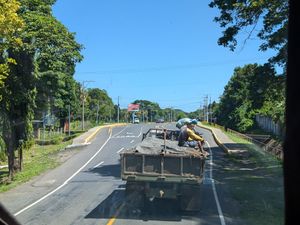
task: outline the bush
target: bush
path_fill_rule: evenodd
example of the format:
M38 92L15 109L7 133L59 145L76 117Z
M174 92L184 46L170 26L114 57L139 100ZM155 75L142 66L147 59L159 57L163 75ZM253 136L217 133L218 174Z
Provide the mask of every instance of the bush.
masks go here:
M72 134L72 135L64 137L63 140L63 142L70 140L78 136L76 135L78 134Z
M63 137L62 136L58 136L56 137L55 137L49 140L36 140L35 143L39 145L53 145L61 143L63 141Z
M78 132L71 132L73 133L69 136L62 135L58 136L55 136L50 139L44 140L35 140L35 143L39 145L54 145L59 144L59 143L68 141L78 136L78 134L82 133L82 131Z

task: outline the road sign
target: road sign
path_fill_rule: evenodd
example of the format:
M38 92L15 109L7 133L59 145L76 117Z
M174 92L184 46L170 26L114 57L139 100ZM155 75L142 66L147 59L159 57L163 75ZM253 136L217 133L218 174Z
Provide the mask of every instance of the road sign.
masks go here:
M129 104L128 107L128 112L133 111L139 111L139 106L141 105L137 104Z

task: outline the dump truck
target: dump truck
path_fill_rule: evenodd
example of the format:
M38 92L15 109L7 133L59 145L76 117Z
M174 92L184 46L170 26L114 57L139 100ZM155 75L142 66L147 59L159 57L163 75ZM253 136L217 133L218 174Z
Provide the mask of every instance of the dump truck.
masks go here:
M156 199L175 199L179 201L180 209L186 211L198 211L200 208L200 190L204 175L205 158L198 149L186 147L178 147L178 139L179 130L157 129L149 129L148 132L143 134L142 141L133 148L124 150L120 153L121 173L121 178L126 181L126 201L131 202L138 202L139 206L143 206Z

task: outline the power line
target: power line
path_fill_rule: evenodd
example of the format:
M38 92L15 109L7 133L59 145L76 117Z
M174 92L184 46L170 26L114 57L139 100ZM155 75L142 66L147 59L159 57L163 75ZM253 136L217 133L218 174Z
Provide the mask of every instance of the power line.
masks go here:
M254 58L252 59L248 59L229 61L208 62L204 62L196 64L179 65L167 66L159 66L140 68L117 69L113 69L94 71L88 71L76 72L76 74L92 74L101 75L114 74L135 73L153 72L169 70L186 69L200 68L201 67L214 66L230 64L235 64L241 62L247 62L257 60L267 60L267 58Z

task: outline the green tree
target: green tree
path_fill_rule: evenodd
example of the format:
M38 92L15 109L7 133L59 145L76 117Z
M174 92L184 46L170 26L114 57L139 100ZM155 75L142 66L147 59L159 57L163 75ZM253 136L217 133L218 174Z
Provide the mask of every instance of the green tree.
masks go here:
M186 113L181 110L176 111L176 115L175 113L176 117L176 121L180 120L180 119L188 117ZM197 118L193 116L192 116L191 118ZM197 114L196 112L195 115ZM189 113L188 115L190 115Z
M255 122L255 115L261 111L267 99L275 99L269 94L278 91L278 87L273 85L274 81L278 78L275 74L275 69L268 64L261 66L254 64L250 64L243 67L235 67L234 73L227 85L226 85L222 96L221 96L219 104L216 111L216 115L219 123L228 127L244 132L252 128ZM275 108L274 104L272 108Z
M138 115L141 116L143 112L144 116L144 117L146 121L148 121L153 122L157 116L159 116L160 111L161 113L161 109L158 103L153 102L146 100L136 100L132 103L135 104L139 104L140 106L140 113L139 111Z
M35 106L35 100L36 92L35 85L37 74L37 67L34 61L34 53L27 48L27 44L26 41L21 49L16 49L10 48L8 51L10 57L15 59L16 64L10 66L10 75L5 79L4 94L1 102L2 114L4 118L4 129L3 136L7 148L9 171L9 176L11 179L16 169L15 160L15 150L23 146L21 140L25 141L27 145L32 138L32 129L33 109Z
M110 119L115 113L114 105L111 98L110 98L105 90L102 90L98 88L92 88L88 90L88 118L91 120L96 122L97 121L99 122L100 120L105 121L109 121Z
M52 15L52 4L56 1L33 1L23 0L21 10L20 10L25 21L28 26L26 26L26 33L24 33L24 39L29 38L32 40L31 47L35 52L35 57L39 70L37 83L37 103L39 111L35 112L39 116L45 111L53 112L61 121L61 127L68 114L68 108L70 104L72 109L77 109L79 101L77 98L80 96L73 93L78 91L78 85L76 85L73 76L76 64L82 60L82 56L80 52L83 47L75 41L75 33L68 32L70 31Z
M236 47L238 42L236 37L239 33L246 32L247 35L244 40L244 43L255 35L262 40L259 50L264 51L268 49L274 49L278 54L268 60L273 64L278 64L284 67L286 66L287 58L287 41L288 19L288 0L242 0L231 0L227 1L223 0L212 0L208 6L220 9L220 15L213 20L218 23L223 29L224 27L223 36L218 39L218 44L229 48L233 51Z
M23 20L16 14L19 9L20 5L18 1L14 0L8 1L4 0L0 0L0 102L2 97L1 88L3 88L6 76L9 76L10 71L9 70L9 64L14 64L17 62L12 58L8 57L6 50L12 46L21 46L23 41L19 38L19 34L23 27Z
M73 75L76 62L81 61L80 49L82 47L75 42L74 34L68 32L66 28L53 17L51 8L55 1L53 0L20 0L21 4L18 13L24 22L24 27L18 36L22 41L22 46L13 45L6 49L7 57L15 59L15 64L10 66L9 76L5 80L5 85L2 91L5 93L1 102L2 113L4 118L4 125L5 129L4 138L7 149L9 161L9 174L11 178L15 171L15 150L21 147L29 144L32 139L32 120L34 116L33 110L36 106L36 101L37 87L42 86L46 88L50 86L47 82L42 82L37 85L43 75L49 83L57 84L45 93L48 95L56 95L57 87L59 91L58 95L65 98L69 96L68 91L65 87L74 87L77 85L69 85L67 77ZM60 107L62 102L69 104L71 102L63 101L56 101L57 107ZM58 96L54 96L55 101ZM43 86L43 83L48 85Z
M287 79L283 76L274 76L269 83L268 88L265 94L265 98L263 103L262 106L258 112L261 116L262 115L272 118L273 122L278 122L284 130L285 124L285 92L286 94L285 89L286 88L285 83L285 79Z

